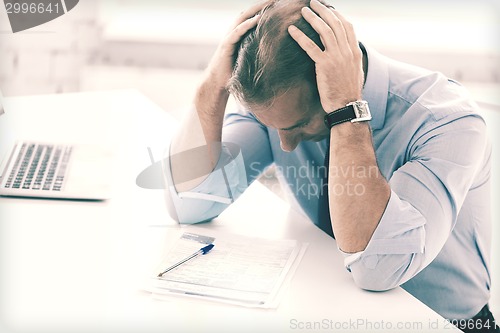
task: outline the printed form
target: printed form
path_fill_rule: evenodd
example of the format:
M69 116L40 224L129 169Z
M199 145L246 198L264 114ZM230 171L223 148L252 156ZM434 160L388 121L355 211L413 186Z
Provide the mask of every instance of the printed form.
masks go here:
M173 294L178 294L252 307L272 308L277 306L284 287L291 278L306 249L307 244L301 244L294 240L272 240L234 235L217 236L217 238L207 235L184 232L168 251L162 263L158 266L156 274L168 267L184 259L210 243L215 245L211 251L204 255L200 255L168 272L161 277L153 277L151 290L154 296Z

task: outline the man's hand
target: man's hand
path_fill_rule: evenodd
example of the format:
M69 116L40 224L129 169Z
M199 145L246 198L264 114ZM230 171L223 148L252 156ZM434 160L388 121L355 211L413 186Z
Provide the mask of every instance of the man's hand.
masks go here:
M335 173L330 170L350 170L361 166L365 170L378 169L370 128L367 123L346 124L335 126L330 130L330 154L329 163L330 169L328 181L330 216L338 247L349 254L365 250L383 214L390 197L390 186L380 172L368 177L360 177L353 173ZM362 53L359 47L352 25L336 11L324 6L316 0L312 0L309 8L302 8L302 15L319 35L325 49L319 47L301 31L292 25L288 30L292 37L315 63L318 89L323 109L328 113L345 106L349 102L361 99L362 87L364 82ZM364 189L362 195L352 195L343 190L341 194L335 192L335 188L344 188L351 186Z
M205 73L205 77L198 88L194 100L194 110L186 115L180 128L173 140L169 150L171 155L182 153L195 148L206 147L206 151L202 149L200 155L195 158L198 170L204 170L200 174L209 175L219 160L221 149L222 131L224 114L229 96L226 86L232 74L234 63L238 49L238 45L242 38L248 31L256 26L259 18L258 14L270 1L253 6L241 13L226 36L219 45ZM193 168L193 159L184 160L176 159L171 159L171 169L175 187L178 192L188 191L199 185L206 177L202 177L188 181L182 181L188 177L185 171Z
M237 54L237 48L243 36L250 30L256 26L260 17L258 14L270 1L265 1L254 5L241 13L229 30L228 34L222 40L209 64L207 72L209 76L210 81L218 85L218 88L224 88L231 77L234 66L234 62Z
M328 113L345 106L347 103L361 99L361 94L364 78L362 64L362 53L359 47L352 24L335 10L327 7L316 0L312 0L309 7L302 8L302 14L305 19L319 35L325 49L323 50L294 25L290 26L288 30L291 36L316 64L316 74L318 89L323 109Z

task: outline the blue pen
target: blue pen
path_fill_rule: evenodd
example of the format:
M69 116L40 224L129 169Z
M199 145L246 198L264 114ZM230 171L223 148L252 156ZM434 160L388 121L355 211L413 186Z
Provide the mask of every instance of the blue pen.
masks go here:
M209 244L193 254L186 258L169 267L162 272L158 274L158 277L161 277L166 273L175 268L192 259L200 255L204 255L210 251L214 246L214 244Z

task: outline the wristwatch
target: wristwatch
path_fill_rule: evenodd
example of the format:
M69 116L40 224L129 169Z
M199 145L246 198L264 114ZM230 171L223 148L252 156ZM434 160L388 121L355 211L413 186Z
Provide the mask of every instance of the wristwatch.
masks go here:
M344 107L334 111L326 114L324 118L324 121L327 128L330 129L335 125L345 122L350 121L353 123L357 122L361 122L368 121L372 119L368 104L365 100L358 100L353 102L349 103Z

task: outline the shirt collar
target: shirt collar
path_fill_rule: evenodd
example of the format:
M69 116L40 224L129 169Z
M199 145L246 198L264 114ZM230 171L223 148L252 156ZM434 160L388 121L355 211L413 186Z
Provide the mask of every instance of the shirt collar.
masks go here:
M380 129L384 126L389 84L388 66L382 55L360 43L360 45L366 52L368 60L368 70L366 74L366 81L362 93L363 99L367 101L372 115L372 119L370 122L372 129Z

